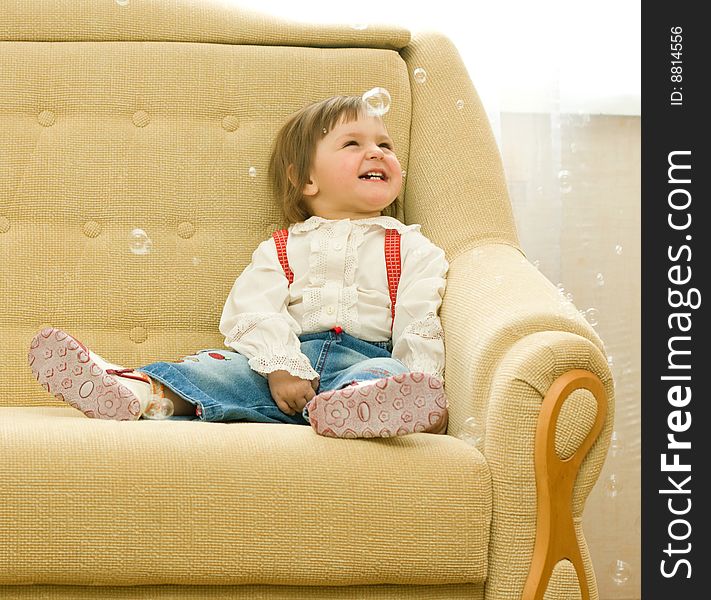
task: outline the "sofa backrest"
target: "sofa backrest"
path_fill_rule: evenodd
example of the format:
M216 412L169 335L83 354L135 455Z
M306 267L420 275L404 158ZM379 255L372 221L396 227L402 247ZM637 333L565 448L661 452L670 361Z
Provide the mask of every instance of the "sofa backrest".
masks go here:
M444 248L450 261L472 246L486 242L518 244L498 153L485 114L456 50L445 36L430 32L413 38L407 30L391 27L318 26L280 20L207 0L161 0L137 2L78 0L66 2L8 0L0 20L0 399L0 405L53 404L53 399L40 392L25 361L31 335L47 323L65 329L114 362L134 367L159 359L172 360L199 349L223 346L217 325L226 295L256 246L277 228L288 225L269 190L266 174L272 140L286 117L306 104L336 94L358 94L377 86L388 88L393 102L385 119L406 175L398 219L422 224L422 232Z

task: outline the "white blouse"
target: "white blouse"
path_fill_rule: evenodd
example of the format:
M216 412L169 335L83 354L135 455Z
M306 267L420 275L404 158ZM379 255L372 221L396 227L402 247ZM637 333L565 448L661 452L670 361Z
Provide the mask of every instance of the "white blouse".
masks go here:
M443 376L444 364L444 334L438 314L446 284L446 276L449 266L443 251L420 232L420 225L405 225L396 219L386 216L353 220L349 219L331 220L313 216L304 222L290 225L287 245L288 262L294 277L291 287L278 258L275 241L272 237L262 242L253 253L251 262L237 279L227 299L220 322L220 331L226 336L225 344L249 359L250 368L265 376L274 370L284 370L303 379L311 380L320 377L300 349L299 334L325 332L339 325L348 334L366 341L388 341L391 337L391 308L384 251L385 228L397 229L401 236L401 272L392 331L392 356L412 370Z

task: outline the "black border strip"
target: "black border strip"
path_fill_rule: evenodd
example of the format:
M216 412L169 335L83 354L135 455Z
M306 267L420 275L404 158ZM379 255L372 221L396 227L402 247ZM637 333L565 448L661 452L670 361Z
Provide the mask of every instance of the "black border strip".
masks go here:
M711 436L706 415L710 399L702 376L711 353L703 309L705 276L709 269L703 256L708 236L703 215L706 203L711 202L708 181L711 170L708 155L709 110L703 111L710 50L705 44L711 33L699 7L704 4L689 2L647 2L642 7L642 415L642 599L709 598L708 585L707 512L711 509L707 491L708 440ZM675 443L670 449L670 434Z

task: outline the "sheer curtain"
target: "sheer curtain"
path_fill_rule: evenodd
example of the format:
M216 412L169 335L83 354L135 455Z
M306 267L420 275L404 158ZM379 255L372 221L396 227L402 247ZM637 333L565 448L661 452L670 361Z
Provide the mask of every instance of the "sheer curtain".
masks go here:
M501 152L522 245L529 259L573 301L602 337L616 382L616 414L612 445L600 479L587 502L583 523L598 581L601 600L640 599L640 153L640 0L559 1L525 2L521 0L464 3L454 0L419 2L390 0L386 3L335 3L331 0L221 0L304 22L353 24L392 23L414 31L435 30L443 32L456 44L488 113Z

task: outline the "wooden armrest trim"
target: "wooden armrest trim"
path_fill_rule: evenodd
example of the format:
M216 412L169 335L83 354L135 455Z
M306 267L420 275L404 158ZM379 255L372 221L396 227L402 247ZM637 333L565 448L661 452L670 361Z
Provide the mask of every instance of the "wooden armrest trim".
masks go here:
M535 545L530 568L522 596L522 600L543 600L554 567L561 560L566 559L573 563L580 587L582 600L590 600L590 592L578 541L576 537L572 512L572 500L574 483L581 463L602 429L607 413L607 396L602 383L598 377L587 370L575 369L565 373L555 380L546 394L538 417L534 451L537 494L537 521ZM560 459L555 450L555 436L558 418L564 402L572 391L582 388L589 390L597 400L597 414L594 424L576 452L566 459Z

